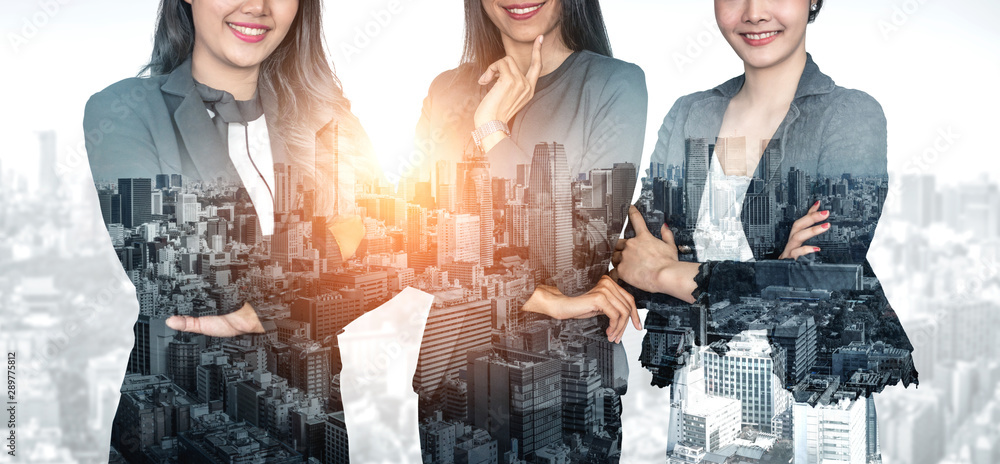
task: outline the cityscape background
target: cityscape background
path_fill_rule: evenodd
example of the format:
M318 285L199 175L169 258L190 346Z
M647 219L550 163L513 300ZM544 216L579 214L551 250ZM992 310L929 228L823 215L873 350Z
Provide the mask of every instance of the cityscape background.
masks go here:
M997 386L996 305L998 217L997 169L988 152L973 142L973 134L986 133L998 121L978 108L995 107L995 97L956 98L957 89L983 88L980 80L996 74L997 61L986 59L1000 40L988 21L1000 6L967 1L945 3L902 1L875 6L859 1L830 3L810 32L810 50L823 70L843 85L864 89L881 102L889 119L890 192L869 257L912 342L921 381L920 389L893 387L876 396L884 462L991 462L996 459ZM78 146L83 103L89 94L135 70L147 53L154 6L126 8L123 1L108 9L69 2L16 54L9 34L19 32L43 6L27 2L5 16L3 58L15 69L36 69L10 76L12 87L30 90L12 94L14 111L4 111L0 174L3 208L0 212L0 259L5 265L0 281L3 333L36 341L35 357L22 360L19 448L34 461L63 462L103 461L105 454L86 439L103 427L107 435L122 370L109 361L126 349L119 335L131 330L131 321L122 322L114 309L129 305L133 296L118 285L120 263L100 258L106 231L92 213L98 209ZM650 136L676 96L714 85L739 72L728 46L704 24L712 15L702 1L664 5L660 2L622 2L621 9L605 6L617 55L644 67L650 87ZM73 65L72 56L93 60L93 54L75 53L71 47L86 43L64 35L98 30L92 39L138 44L128 59L76 87L56 85L62 70ZM391 37L420 19L400 14L397 24L350 64L336 62L360 115L379 114L378 101L388 106L405 99L373 97L351 81L379 54L390 53ZM695 18L652 44L621 26L629 21L659 21L668 15ZM416 67L427 77L407 100L416 108L432 76L455 61L447 50L430 54L434 62ZM58 145L55 157L41 156L38 131L56 129ZM36 103L41 93L63 103L67 110L51 114L51 106ZM858 34L842 37L844 23L863 23ZM688 43L709 36L700 53ZM365 14L343 16L363 27ZM677 55L693 58L689 66L678 66ZM128 21L95 11L115 11ZM404 4L415 13L421 1ZM57 404L48 400L56 395L68 399ZM101 29L102 20L121 27ZM122 40L131 30L136 40ZM887 55L897 65L885 66Z

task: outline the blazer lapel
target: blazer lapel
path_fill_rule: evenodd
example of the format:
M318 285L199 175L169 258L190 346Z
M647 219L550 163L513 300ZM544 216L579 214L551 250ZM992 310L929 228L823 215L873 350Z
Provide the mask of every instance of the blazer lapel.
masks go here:
M189 59L171 73L161 88L163 92L184 98L173 113L175 124L188 154L202 181L211 180L221 177L227 180L240 180L225 145L214 125L202 100L194 86L194 81L191 75L191 65Z

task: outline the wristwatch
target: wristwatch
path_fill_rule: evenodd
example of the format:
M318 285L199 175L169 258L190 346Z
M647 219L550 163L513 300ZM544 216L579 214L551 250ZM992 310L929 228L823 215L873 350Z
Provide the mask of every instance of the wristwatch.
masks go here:
M473 138L475 143L481 150L485 151L481 144L482 140L496 132L501 131L509 137L510 135L510 130L504 122L497 120L491 120L476 128L472 133Z

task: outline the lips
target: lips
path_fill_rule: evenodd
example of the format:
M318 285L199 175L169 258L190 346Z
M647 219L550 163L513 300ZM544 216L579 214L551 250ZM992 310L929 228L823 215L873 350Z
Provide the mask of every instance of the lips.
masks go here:
M270 30L271 28L263 25L250 23L243 23L227 22L227 25L236 37L248 43L254 43L262 41Z
M539 3L530 3L509 5L502 7L512 19L522 21L530 18L537 14L537 13L546 2Z
M742 33L739 34L748 45L755 46L762 46L771 43L782 31L768 31L766 32Z

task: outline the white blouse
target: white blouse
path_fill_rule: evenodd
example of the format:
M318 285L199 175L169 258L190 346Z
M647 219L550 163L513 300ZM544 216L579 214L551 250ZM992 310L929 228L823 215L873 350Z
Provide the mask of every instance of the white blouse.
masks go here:
M229 123L228 134L228 145L231 159L254 205L262 231L262 235L273 235L274 227L274 188L275 178L273 160L265 116L249 122L246 127L240 123Z
M713 152L699 209L697 222L693 235L698 262L727 260L742 261L755 261L753 253L743 229L740 217L745 196L752 178L748 176L725 175L717 156Z

